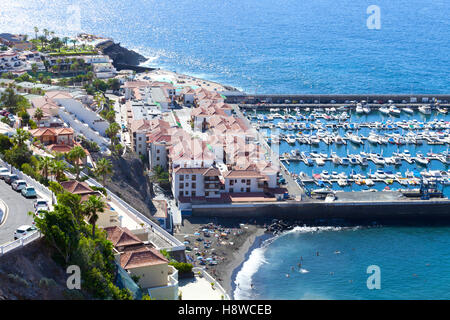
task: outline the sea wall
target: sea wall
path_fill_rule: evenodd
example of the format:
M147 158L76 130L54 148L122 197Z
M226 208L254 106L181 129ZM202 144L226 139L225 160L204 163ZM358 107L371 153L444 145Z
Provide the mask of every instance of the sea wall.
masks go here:
M371 220L377 219L392 220L429 219L450 219L450 200L414 200L408 201L346 202L336 202L332 203L318 202L285 202L243 204L228 205L224 204L206 205L192 205L192 216L243 218L265 218L288 219L302 220L304 221L322 219L343 219L348 221Z

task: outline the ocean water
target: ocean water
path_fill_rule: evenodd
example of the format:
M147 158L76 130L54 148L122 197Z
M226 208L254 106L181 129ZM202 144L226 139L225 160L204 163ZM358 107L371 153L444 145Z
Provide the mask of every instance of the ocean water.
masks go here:
M236 276L234 295L235 299L363 299L450 299L450 249L450 227L374 227L370 228L360 227L349 228L327 227L298 227L280 236L267 240L263 246L252 251L248 259ZM380 289L368 289L367 280L374 272L367 273L367 267L377 265L380 271Z
M81 31L109 37L127 47L137 50L149 58L146 64L217 81L254 93L448 93L450 74L450 2L446 0L358 0L285 0L281 1L259 0L179 0L175 1L145 0L126 1L112 0L0 0L0 32L22 32L34 36L33 27L52 29L58 35L76 34ZM260 248L253 250L236 277L240 284L235 293L235 298L288 299L378 299L449 298L450 271L450 228L443 227L394 227L343 229L299 229L270 241ZM378 265L381 270L381 290L368 290L366 268L370 265ZM372 3L380 6L381 30L367 29L367 9ZM301 256L303 260L302 270L292 271L290 266L296 266Z
M17 0L13 1L1 0L0 17L0 32L24 32L34 35L33 27L46 28L60 34L75 34L80 31L111 37L127 46L138 50L151 59L147 64L219 81L251 92L272 93L448 93L449 82L450 50L450 2L446 0L357 0L285 0L281 1L261 0L229 0L225 1L195 0L160 1L152 0L121 1L117 0ZM374 3L380 7L381 30L367 29L367 8Z

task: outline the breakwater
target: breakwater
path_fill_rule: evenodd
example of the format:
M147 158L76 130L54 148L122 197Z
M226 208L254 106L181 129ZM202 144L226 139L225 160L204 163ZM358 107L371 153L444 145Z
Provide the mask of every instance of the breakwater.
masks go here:
M438 102L442 105L450 105L450 94L259 94L255 95L239 92L226 92L226 103L244 105L240 107L247 107L246 105L255 105L249 107L253 107L257 106L259 108L279 106L280 107L296 107L296 105L342 105L340 104L350 105L356 102L366 101L369 105L382 105L390 102L398 105L406 104L411 106L425 104L434 104Z
M233 204L198 205L192 205L192 216L217 217L242 218L266 218L287 219L305 221L339 219L343 219L347 221L371 221L375 220L390 221L399 221L410 222L413 220L450 220L450 200L446 199L416 200L364 201L363 198L359 201L338 201L329 203L322 201L302 201L263 203Z

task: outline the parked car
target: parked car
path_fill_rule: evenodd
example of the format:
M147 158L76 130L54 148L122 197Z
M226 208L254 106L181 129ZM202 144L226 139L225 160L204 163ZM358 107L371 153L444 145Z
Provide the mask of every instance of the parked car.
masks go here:
M30 186L23 188L21 191L22 195L27 198L32 198L37 197L37 194L35 188Z
M6 183L10 184L11 185L14 181L19 180L19 177L15 174L10 174L6 175L4 179Z
M13 182L12 182L11 186L13 190L17 191L21 191L23 188L27 187L27 185L26 181L22 180L17 180Z
M31 233L37 229L33 226L27 225L21 225L14 233L14 240L16 240L25 236Z
M4 179L6 175L10 174L10 173L9 169L2 167L0 167L0 179Z
M48 211L49 208L48 203L46 200L42 199L39 199L35 200L33 205L36 212L37 211L40 209Z

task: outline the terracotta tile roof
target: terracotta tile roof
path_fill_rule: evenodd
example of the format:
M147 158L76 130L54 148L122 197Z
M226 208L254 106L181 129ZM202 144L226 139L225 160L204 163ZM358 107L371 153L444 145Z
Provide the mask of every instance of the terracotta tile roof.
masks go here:
M63 181L60 183L64 190L65 190L73 194L80 194L78 195L87 194L92 194L97 193L93 190L92 190L86 182L81 182L74 180L71 180L67 181Z
M224 174L224 177L227 178L263 178L265 177L258 172L254 170L237 170L233 169L233 170L228 171L228 173Z
M139 245L143 244L143 242L126 227L112 226L114 227L108 227L104 229L107 233L107 239L113 243L114 247L130 246Z
M47 91L45 95L45 97L49 98L50 99L70 99L74 97L69 93L64 91Z
M124 252L120 257L120 263L122 268L126 270L136 268L157 265L163 264L167 264L168 260L160 253L154 248L150 248L143 246L135 250Z
M203 174L203 176L213 177L214 176L218 176L216 177L220 176L220 173L218 169L216 168L208 168Z

